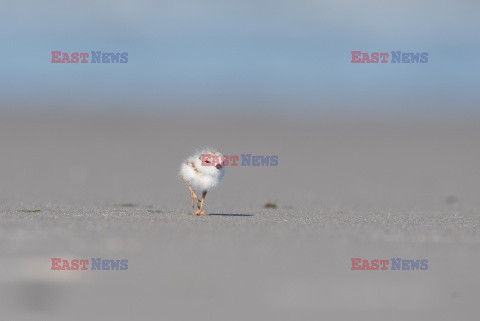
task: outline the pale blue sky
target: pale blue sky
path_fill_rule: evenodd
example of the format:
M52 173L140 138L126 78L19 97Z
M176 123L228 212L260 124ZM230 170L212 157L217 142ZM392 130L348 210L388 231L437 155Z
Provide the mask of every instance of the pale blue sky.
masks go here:
M0 18L1 53L0 74L1 109L23 108L42 109L49 105L67 110L74 109L180 110L196 104L216 103L271 108L277 104L295 104L296 108L313 109L338 108L333 106L391 109L439 105L475 109L480 101L480 40L479 3L475 1L326 1L301 0L291 1L192 1L46 1L20 0L3 3ZM429 52L428 64L350 64L351 50L382 51ZM98 50L109 52L129 52L128 64L51 64L50 50L87 52Z

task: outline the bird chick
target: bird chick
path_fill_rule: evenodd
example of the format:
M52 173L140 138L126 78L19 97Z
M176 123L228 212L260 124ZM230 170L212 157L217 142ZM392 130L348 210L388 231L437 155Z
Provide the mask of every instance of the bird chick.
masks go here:
M218 186L224 177L225 171L222 158L224 156L220 153L211 149L206 149L186 159L182 164L180 170L180 174L187 186L190 192L192 208L195 208L195 201L199 209L189 215L202 215L209 216L204 212L203 207L207 191ZM197 196L196 191L202 193L202 199L200 200Z

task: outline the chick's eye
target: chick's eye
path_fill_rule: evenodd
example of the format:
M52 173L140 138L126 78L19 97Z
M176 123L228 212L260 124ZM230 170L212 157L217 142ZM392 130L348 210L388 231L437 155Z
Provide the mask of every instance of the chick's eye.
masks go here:
M205 163L210 163L210 161L205 161Z

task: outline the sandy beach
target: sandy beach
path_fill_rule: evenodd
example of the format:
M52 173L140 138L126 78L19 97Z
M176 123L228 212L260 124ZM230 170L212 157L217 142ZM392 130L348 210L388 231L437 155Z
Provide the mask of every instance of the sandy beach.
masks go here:
M6 320L132 320L344 320L348 318L359 320L474 320L478 314L480 219L480 148L480 126L474 121L445 121L308 119L288 120L264 117L182 120L173 116L89 115L25 115L4 113L0 119L0 307ZM228 168L222 187L207 194L206 207L209 217L189 217L189 193L178 175L180 162L195 150L206 145L214 146L227 155L278 155L278 166L241 166ZM54 256L69 259L128 259L128 270L119 271L51 271L51 260ZM378 259L428 259L428 269L408 271L352 271L351 258ZM277 208L264 208L267 202L275 203Z

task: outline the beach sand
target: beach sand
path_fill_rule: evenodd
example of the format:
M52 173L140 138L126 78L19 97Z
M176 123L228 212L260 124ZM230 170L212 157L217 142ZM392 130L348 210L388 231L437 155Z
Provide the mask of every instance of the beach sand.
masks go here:
M475 121L350 120L330 118L324 119L238 118L183 120L174 116L40 115L3 114L0 120L0 306L3 320L344 320L348 318L359 320L475 320L479 312L480 176L480 126ZM178 175L180 162L195 150L206 145L214 146L226 155L278 155L278 167L229 166L221 187L208 193L205 208L210 217L192 217L188 190ZM51 271L51 257L70 259L128 259L128 271ZM428 259L428 269L411 271L351 271L351 258L376 259ZM277 208L264 208L267 202L276 203Z

